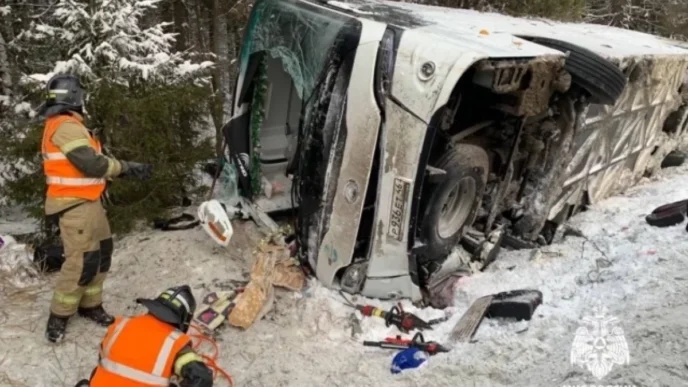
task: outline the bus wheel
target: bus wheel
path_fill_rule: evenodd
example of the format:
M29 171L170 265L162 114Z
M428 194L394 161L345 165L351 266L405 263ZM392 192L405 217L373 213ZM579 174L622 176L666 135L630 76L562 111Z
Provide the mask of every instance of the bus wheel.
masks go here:
M465 231L474 221L481 202L486 183L489 170L489 160L487 152L481 147L473 144L461 143L451 148L442 155L435 166L446 171L446 179L442 182L433 187L426 205L421 226L421 236L426 245L423 255L423 261L434 261L444 259L459 242Z

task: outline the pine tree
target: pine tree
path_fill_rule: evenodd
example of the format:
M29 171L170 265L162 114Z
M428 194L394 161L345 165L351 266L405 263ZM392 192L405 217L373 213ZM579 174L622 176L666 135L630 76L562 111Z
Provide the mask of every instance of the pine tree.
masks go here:
M61 54L52 71L46 74L31 74L30 79L45 82L53 73L70 73L79 75L90 88L97 87L98 83L105 80L127 86L132 80L143 81L161 81L168 84L174 83L197 77L202 70L212 65L211 61L195 65L185 58L185 52L174 52L175 34L164 32L169 23L157 23L149 27L143 27L143 18L155 9L160 0L98 0L90 4L76 2L69 0L58 0L47 19L31 23L30 28L19 35L16 43L20 44L24 42L42 45L49 41L51 49Z
M86 102L87 126L103 138L105 151L120 159L154 163L155 176L150 182L119 181L110 187L110 213L114 230L126 230L136 219L160 216L169 205L178 204L181 194L195 192L197 185L192 172L197 164L211 157L214 149L210 140L202 138L205 128L212 124L208 120L210 85L209 69L213 62L194 63L189 59L193 53L175 51L175 34L166 31L169 23L157 22L156 8L161 0L93 0L87 3L70 0L57 0L49 12L40 13L12 42L11 46L17 58L42 58L41 62L23 67L18 82L23 97L11 102L15 111L20 112L30 103L36 107L46 81L56 73L78 74L89 93ZM4 192L15 202L32 208L33 215L40 216L44 184L38 152L42 123L35 117L32 121L16 122L3 132L10 135L0 139L0 164L10 165Z

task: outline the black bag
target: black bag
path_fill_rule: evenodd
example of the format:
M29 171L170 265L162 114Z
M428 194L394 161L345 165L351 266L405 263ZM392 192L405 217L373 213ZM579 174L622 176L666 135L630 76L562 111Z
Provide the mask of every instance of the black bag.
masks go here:
M61 243L60 236L59 221L61 216L70 210L84 203L78 203L59 212L45 217L44 222L43 230L42 234L37 237L33 244L35 247L33 261L36 266L43 272L48 273L59 271L65 261L64 248Z
M61 268L65 260L64 249L62 245L43 244L35 248L33 260L35 265L43 272L49 273L59 271Z

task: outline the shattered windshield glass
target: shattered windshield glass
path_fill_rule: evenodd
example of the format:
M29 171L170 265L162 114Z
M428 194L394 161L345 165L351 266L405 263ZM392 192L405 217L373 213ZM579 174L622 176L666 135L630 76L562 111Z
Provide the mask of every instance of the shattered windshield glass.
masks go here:
M264 0L256 3L247 27L248 28L241 56L241 72L246 71L249 57L254 53L264 51L274 58L281 59L286 71L291 77L301 100L308 98L315 87L317 80L326 61L328 53L341 29L345 25L347 18L334 12L323 12L323 9L307 3L290 0Z

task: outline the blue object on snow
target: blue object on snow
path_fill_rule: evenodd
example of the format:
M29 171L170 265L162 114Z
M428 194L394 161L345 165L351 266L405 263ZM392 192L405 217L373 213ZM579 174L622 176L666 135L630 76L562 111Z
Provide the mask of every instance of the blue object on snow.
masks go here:
M410 347L401 351L395 355L392 361L391 372L394 374L398 374L405 370L409 369L413 369L418 367L426 361L430 357L427 353L419 349L414 347Z

